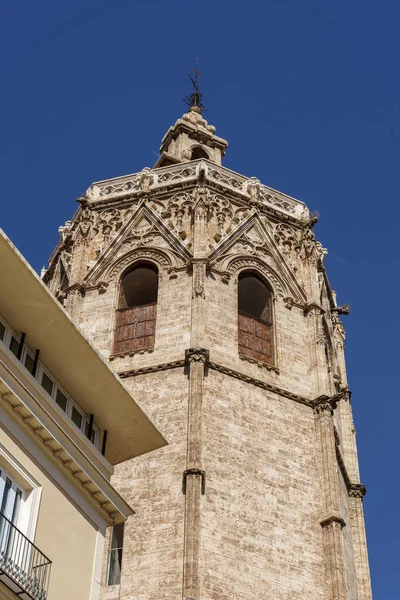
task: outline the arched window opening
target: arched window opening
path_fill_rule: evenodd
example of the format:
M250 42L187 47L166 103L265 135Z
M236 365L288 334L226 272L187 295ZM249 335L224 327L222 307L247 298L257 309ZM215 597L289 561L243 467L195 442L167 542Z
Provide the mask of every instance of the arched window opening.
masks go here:
M140 264L129 271L124 275L121 282L118 307L116 318L116 325L114 345L114 354L127 353L154 347L158 288L158 272L154 266L147 264Z
M239 354L252 358L260 362L271 364L273 363L272 298L272 292L268 286L258 277L254 273L246 272L239 275L238 288L238 332Z
M191 156L191 160L201 159L202 158L209 159L209 156L207 152L204 148L197 146L194 148L193 148Z

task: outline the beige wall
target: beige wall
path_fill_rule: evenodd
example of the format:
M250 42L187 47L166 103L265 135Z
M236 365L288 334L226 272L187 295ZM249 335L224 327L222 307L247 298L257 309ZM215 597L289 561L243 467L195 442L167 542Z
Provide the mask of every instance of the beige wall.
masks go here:
M94 573L94 567L96 544L102 544L105 526L101 519L89 505L74 485L61 474L59 469L26 432L21 430L8 414L0 409L0 441L14 459L37 481L41 488L41 493L36 532L34 543L52 562L48 600L90 600L91 596L93 577L99 575Z

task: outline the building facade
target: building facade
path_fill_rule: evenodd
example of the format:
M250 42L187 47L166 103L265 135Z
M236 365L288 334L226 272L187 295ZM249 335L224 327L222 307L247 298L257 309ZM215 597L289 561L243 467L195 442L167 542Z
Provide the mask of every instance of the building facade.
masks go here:
M0 598L8 600L95 600L99 598L103 550L108 527L113 526L114 540L133 510L110 483L114 465L165 445L165 440L119 380L77 329L68 315L0 229L0 569ZM116 579L119 565L118 547L116 543L107 554L107 569ZM129 427L120 427L122 421L129 422Z
M113 586L103 573L104 599L239 600L259 598L266 600L371 600L371 592L362 502L365 489L360 480L350 397L344 359L344 331L341 318L348 308L337 304L322 263L326 252L312 231L316 221L303 203L220 165L227 146L195 105L165 134L156 166L136 174L96 183L88 188L73 219L60 228L61 237L43 279L106 360L135 394L169 441L169 446L117 466L112 482L138 512L126 522L121 579Z

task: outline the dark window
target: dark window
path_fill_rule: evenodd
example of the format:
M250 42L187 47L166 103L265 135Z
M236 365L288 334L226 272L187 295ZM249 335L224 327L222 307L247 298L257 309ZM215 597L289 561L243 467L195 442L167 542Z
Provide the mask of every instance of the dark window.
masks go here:
M43 388L47 391L49 395L52 395L53 389L53 382L45 373L42 374L41 384Z
M2 340L3 341L5 336L6 328L2 322L0 322L0 340Z
M196 147L192 150L191 159L192 160L194 160L202 158L209 159L209 156L206 150L201 147Z
M72 407L72 411L71 418L73 422L77 425L77 427L81 429L82 423L82 416L80 412L74 407Z
M10 349L12 353L16 356L18 356L19 350L19 346L20 344L18 340L14 337L12 337L11 340L10 345Z
M35 363L34 359L28 354L26 354L25 359L25 366L30 373L33 374Z
M245 273L239 275L238 288L238 331L239 353L243 355L268 364L272 364L273 360L272 310L272 293L269 287L258 277L252 273Z
M114 346L114 353L119 354L154 347L158 286L158 272L153 266L141 264L127 273L122 279L117 313Z
M116 585L120 584L121 576L123 545L124 523L120 523L112 528L109 553L107 585Z
M60 407L63 411L66 411L67 405L67 397L62 393L60 389L57 389L56 396L56 402Z

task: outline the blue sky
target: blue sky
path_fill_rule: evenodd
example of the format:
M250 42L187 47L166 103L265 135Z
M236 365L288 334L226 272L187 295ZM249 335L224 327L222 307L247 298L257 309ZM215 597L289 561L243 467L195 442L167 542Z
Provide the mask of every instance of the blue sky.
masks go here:
M57 227L71 217L77 206L75 201L93 181L133 172L154 164L163 133L186 110L181 98L190 91L187 74L199 56L208 119L230 143L224 165L302 200L321 215L316 234L329 251L326 263L333 288L337 290L339 303L350 303L353 313L346 318L348 371L353 396L362 478L369 489L364 503L375 600L399 600L400 593L398 541L400 537L398 422L400 418L397 383L399 332L398 225L399 221L398 174L400 135L400 81L398 75L400 5L396 2L296 0L187 2L180 1L74 0L66 2L20 0L3 4L0 41L3 90L0 98L2 191L2 227L38 271L46 263L58 238Z

